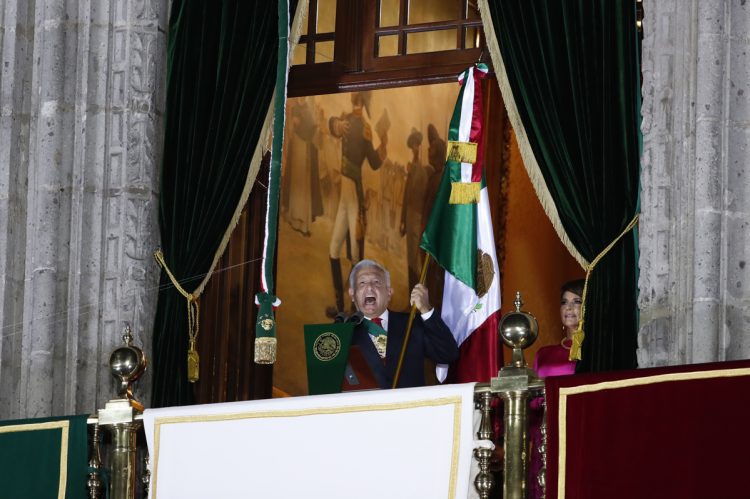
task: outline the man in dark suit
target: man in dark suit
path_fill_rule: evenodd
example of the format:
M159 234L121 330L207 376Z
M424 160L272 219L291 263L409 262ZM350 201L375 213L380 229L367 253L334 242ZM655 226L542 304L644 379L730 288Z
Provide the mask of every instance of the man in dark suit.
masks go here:
M372 260L362 260L353 267L349 281L349 294L358 311L365 317L354 329L352 344L358 346L381 388L391 388L405 336L409 314L387 310L393 292L390 281L390 274L383 266ZM410 303L416 306L419 312L415 317L400 374L398 387L424 386L424 358L429 358L437 363L449 364L458 358L458 347L455 339L438 312L430 305L428 290L423 284L417 284L411 292Z

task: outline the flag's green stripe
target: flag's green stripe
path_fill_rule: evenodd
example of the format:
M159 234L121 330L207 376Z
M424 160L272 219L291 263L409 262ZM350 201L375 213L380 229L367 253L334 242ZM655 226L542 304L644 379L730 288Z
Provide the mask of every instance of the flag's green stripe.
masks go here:
M477 204L449 204L448 200L450 196L451 186L450 176L446 168L420 246L435 259L438 264L468 286L475 290L475 276L477 244Z
M460 181L460 163L446 160L446 165L431 213L419 246L433 257L438 264L468 286L475 290L475 273L477 253L477 204L449 204L452 181ZM463 95L469 77L466 73L451 119L448 140L457 140L460 120ZM484 186L484 175L481 185Z

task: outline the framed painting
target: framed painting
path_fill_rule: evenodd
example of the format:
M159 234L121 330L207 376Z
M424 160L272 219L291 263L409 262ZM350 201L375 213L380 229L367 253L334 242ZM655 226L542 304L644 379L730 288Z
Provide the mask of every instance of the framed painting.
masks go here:
M389 270L394 293L389 308L407 311L409 291L418 281L423 255L419 242L443 171L448 125L460 87L457 82L442 84L291 98L287 101L278 244L277 294L285 301L277 315L279 330L279 354L273 384L294 395L306 393L303 336L303 324L331 322L338 313L353 313L348 281L351 266L363 258L376 260ZM440 290L430 289L431 302L439 301ZM427 288L439 286L430 279Z

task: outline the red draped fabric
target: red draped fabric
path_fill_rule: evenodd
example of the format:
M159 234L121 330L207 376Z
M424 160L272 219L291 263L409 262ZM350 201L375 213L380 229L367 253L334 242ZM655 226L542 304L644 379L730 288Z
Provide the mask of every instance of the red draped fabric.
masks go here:
M550 378L546 380L548 419L547 498L593 499L672 498L750 498L750 491L744 481L748 471L747 450L750 446L750 433L747 429L750 413L750 360Z

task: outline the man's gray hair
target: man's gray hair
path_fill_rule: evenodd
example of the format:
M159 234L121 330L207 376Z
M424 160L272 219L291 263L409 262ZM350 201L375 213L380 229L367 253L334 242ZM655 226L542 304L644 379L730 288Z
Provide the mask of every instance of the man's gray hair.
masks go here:
M389 289L391 287L390 274L388 270L384 266L373 260L368 259L364 259L355 264L350 273L349 278L350 289L355 289L355 281L357 273L361 270L368 268L375 268L380 270L384 273L385 277L386 285Z

